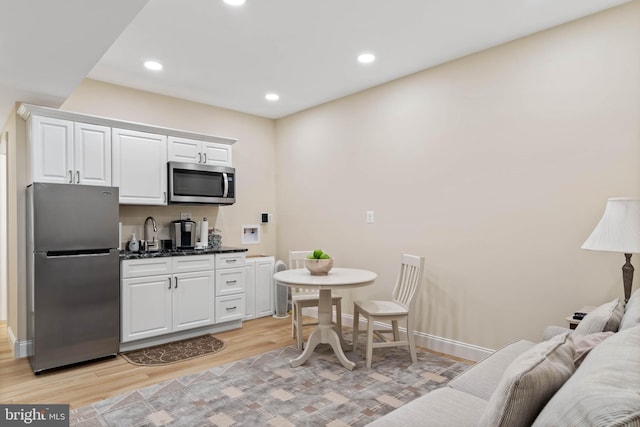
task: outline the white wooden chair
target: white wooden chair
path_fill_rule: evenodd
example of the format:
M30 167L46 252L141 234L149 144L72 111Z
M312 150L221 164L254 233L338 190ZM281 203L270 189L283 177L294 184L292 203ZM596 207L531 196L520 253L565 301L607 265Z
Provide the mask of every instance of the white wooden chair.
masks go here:
M304 323L302 313L304 307L317 307L319 304L319 292L313 289L291 288L292 314L292 337L297 339L297 349L303 350L303 326L317 325L317 322ZM289 251L289 269L305 268L304 260L308 255L313 253L313 251ZM336 307L336 325L339 330L342 331L341 312L341 301L342 297L336 296L332 296L332 305Z
M363 333L366 331L359 331L359 316L361 315L368 320L367 332L366 359L366 367L371 369L372 352L374 348L397 346L408 346L413 364L417 360L414 335L414 306L417 290L421 283L422 279L424 263L424 257L405 254L402 254L400 271L390 301L354 301L353 337L353 351L357 349L359 333ZM400 340L398 325L398 320L405 320L407 328L407 340ZM374 329L375 321L391 322L391 329ZM393 341L385 340L384 333L392 333ZM380 338L383 342L373 342L374 333Z

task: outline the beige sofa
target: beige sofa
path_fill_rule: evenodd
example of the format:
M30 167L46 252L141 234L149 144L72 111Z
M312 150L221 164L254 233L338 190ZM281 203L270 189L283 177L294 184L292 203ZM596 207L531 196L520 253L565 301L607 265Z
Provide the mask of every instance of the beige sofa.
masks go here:
M559 327L546 328L544 341L537 343L523 340L507 345L468 369L444 387L431 392L389 413L369 425L378 427L409 426L555 426L640 426L640 291L635 291L626 306L617 300L604 304L585 317L574 331Z

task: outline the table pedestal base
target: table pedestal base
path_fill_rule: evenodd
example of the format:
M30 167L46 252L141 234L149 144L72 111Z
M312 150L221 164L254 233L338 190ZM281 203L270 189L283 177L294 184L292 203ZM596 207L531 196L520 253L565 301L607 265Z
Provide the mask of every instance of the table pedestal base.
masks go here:
M337 331L335 326L332 323L332 313L331 290L320 290L318 312L318 325L309 337L302 355L289 361L290 367L296 367L301 365L308 360L317 345L322 343L329 344L344 367L351 370L355 367L355 363L347 359L342 348L349 348L348 344L344 341L341 331Z

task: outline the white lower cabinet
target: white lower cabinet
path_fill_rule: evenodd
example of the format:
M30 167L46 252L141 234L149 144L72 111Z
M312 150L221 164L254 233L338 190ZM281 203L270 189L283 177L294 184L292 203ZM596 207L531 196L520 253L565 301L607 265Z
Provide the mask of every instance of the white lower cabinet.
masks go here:
M172 332L172 291L171 287L172 275L144 277L122 279L121 290L121 341L123 342L152 337Z
M121 342L127 342L215 324L215 276L213 255L197 255L199 256L165 257L146 259L124 260L121 267Z
M272 256L246 258L246 281L247 287L246 296L246 310L244 319L246 320L273 315L274 313L274 284L273 279L275 260Z
M185 330L208 325L215 323L214 278L214 271L203 271L201 272L174 274L173 303L173 314L172 321L173 331Z

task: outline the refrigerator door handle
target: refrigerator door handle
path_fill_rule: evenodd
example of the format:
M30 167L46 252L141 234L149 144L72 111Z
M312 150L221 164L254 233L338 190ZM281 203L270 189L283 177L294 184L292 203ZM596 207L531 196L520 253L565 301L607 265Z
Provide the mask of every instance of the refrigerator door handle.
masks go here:
M76 253L60 252L59 253L55 252L46 252L46 258L51 258L55 259L64 258L68 258L91 257L102 257L111 255L110 250L106 250L104 251L87 253L81 252Z

